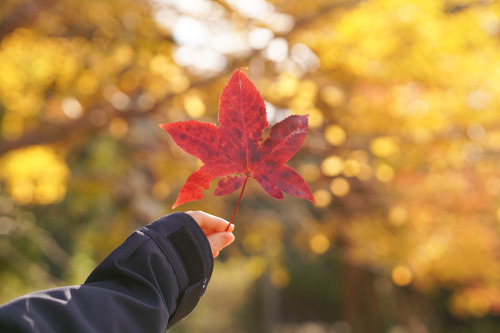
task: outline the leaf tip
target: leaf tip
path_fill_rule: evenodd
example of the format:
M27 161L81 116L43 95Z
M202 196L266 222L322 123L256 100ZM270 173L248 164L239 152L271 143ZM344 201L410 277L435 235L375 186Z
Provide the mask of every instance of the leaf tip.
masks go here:
M307 199L310 201L314 204L316 204L316 201L313 195L311 195L311 198Z

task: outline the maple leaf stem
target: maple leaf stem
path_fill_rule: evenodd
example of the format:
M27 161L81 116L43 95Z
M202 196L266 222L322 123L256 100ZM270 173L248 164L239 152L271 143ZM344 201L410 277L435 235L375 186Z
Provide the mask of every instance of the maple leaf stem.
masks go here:
M228 227L227 226L226 231L228 231L230 226L231 225L237 210L241 199L248 179L248 177L246 177L242 187L242 189L239 196L236 206L232 215L231 219L230 219Z

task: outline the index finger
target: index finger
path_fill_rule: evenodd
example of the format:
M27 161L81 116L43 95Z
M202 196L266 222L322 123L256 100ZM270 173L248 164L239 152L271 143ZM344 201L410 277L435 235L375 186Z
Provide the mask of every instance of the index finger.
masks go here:
M219 217L200 211L189 211L185 213L190 215L199 225L203 230L209 230L215 232L221 232L226 231L226 229L229 224L229 222ZM230 232L234 230L234 225L231 225L228 231Z

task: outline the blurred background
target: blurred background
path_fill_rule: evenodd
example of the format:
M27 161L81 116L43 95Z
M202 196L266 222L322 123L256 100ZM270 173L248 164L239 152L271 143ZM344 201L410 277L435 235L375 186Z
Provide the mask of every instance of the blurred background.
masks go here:
M200 166L197 159L181 151L157 124L192 119L217 123L219 93L235 69L248 65L248 75L265 98L270 126L290 114L310 114L310 129L301 151L289 162L309 182L317 204L290 196L282 200L271 199L254 180L249 183L236 217L236 242L219 257L207 294L194 312L171 332L362 333L498 332L500 328L500 100L500 4L492 0L307 0L2 0L0 8L0 303L39 289L82 283L93 268L134 230L169 212L186 177ZM201 210L230 219L239 193L216 198L210 189L202 200L180 206L180 210Z

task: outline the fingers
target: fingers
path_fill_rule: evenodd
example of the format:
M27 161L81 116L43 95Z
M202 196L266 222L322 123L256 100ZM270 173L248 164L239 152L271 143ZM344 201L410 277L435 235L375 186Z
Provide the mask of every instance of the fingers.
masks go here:
M216 258L221 250L233 242L235 238L232 232L235 229L233 224L230 225L228 230L226 232L229 222L223 219L213 215L200 211L189 211L185 213L190 215L198 224L206 235L210 245L212 252L213 257Z
M207 237L211 247L213 257L216 258L221 250L233 242L235 238L233 234L229 232L217 232L219 233L214 233L208 236Z
M228 227L229 222L219 217L200 211L189 211L185 213L190 215L199 225L205 233L207 235L215 232L219 232L226 231L227 225ZM234 225L231 225L228 231L231 232L234 230Z

